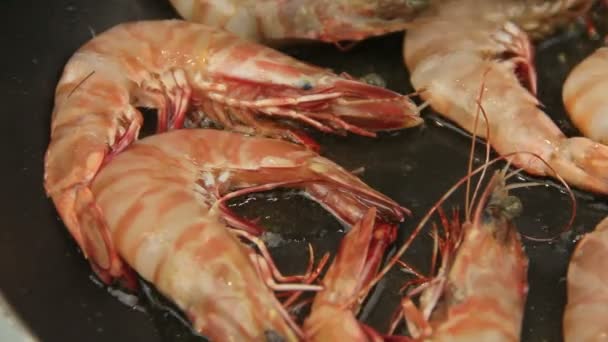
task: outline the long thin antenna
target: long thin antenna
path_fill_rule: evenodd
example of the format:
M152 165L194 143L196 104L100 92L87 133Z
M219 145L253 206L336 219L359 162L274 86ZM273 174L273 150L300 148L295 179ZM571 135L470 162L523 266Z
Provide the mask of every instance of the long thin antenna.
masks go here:
M473 167L473 162L476 144L478 123L480 114L483 114L486 124L486 147L489 146L489 123L487 117L485 110L482 109L481 101L485 88L485 80L487 75L491 68L489 66L483 74L478 97L476 100L477 106L477 111L475 115L472 137L467 170L469 174ZM470 197L470 179L466 182L465 203L465 221L470 221L471 210L470 205L473 201ZM478 188L481 180L485 174L485 170L478 183ZM489 147L485 148L489 151ZM489 153L486 154L489 158Z

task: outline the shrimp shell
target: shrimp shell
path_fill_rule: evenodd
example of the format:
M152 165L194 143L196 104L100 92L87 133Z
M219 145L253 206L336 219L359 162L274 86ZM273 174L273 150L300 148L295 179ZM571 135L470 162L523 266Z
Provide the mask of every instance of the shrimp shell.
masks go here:
M564 342L578 341L582 342L589 341L598 341L606 339L608 335L608 273L605 269L605 261L608 257L608 218L604 218L596 227L594 231L585 235L578 243L570 260L567 277L567 302L564 312L563 325Z
M169 0L177 11L185 19L224 29L252 41L271 42L281 40L304 39L335 43L342 41L355 41L392 32L405 30L410 20L428 5L428 0L417 1L399 0L286 0L282 1L268 0Z
M603 144L608 144L608 99L606 95L608 92L608 47L603 47L598 49L579 64L570 72L564 84L562 93L563 101L570 119L583 135Z

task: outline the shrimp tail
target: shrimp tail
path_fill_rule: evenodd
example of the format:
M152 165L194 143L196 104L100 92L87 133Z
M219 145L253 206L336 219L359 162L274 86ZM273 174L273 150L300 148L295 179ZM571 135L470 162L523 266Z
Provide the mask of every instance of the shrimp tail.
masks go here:
M119 256L114 244L112 238L102 211L97 204L94 194L89 189L84 187L77 190L73 211L76 219L71 227L78 227L80 240L77 240L92 269L102 282L109 285L116 281L120 282L122 286L128 289L135 290L138 286L134 271L127 265L122 260Z
M559 175L563 177L568 183L584 189L599 192L604 192L608 191L608 146L603 145L586 138L578 137L573 137L568 139L563 140L559 149L559 153L554 154L551 164Z

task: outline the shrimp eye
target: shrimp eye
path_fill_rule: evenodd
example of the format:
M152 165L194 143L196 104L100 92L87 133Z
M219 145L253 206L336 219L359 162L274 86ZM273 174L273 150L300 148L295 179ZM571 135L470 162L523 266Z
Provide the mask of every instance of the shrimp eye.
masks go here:
M511 220L520 215L523 210L523 205L518 197L509 195L504 197L496 198L492 199L488 205L486 210L489 215L494 218L502 217L508 220Z
M507 219L511 220L517 217L521 214L523 210L523 206L520 199L515 196L507 196L503 201L503 214Z
M303 90L308 91L306 90L310 90L314 87L313 86L310 82L310 81L307 80L303 80L299 82L301 84L297 85Z
M370 73L360 78L360 80L370 85L371 85L379 87L386 87L386 81L379 75L375 73Z

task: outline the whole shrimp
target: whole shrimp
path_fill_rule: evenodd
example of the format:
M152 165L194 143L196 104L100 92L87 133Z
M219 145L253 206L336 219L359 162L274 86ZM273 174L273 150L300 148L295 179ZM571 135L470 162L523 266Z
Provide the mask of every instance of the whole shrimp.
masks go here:
M597 226L593 232L587 234L578 242L569 264L567 278L567 302L564 313L563 324L564 341L598 341L605 340L608 336L608 273L605 268L605 261L608 256L608 218L604 218Z
M404 314L409 328L415 340L424 341L519 341L528 288L527 277L528 259L523 249L519 234L512 223L514 216L519 214L522 205L517 198L508 194L508 187L505 183L505 174L499 172L492 177L475 210L472 219L461 224L457 218L445 226L447 237L442 245L442 264L437 277L432 280L421 295L421 306L419 311L405 301Z
M399 0L290 0L281 1L272 0L169 0L177 11L185 19L224 29L249 40L267 42L295 39L316 40L333 43L344 41L355 41L392 32L404 30L412 18L427 6L428 0L417 1Z
M73 214L79 192L85 191L103 163L116 155L138 137L143 118L136 106L158 109L158 132L183 127L187 110L194 113L190 119L196 122L211 121L225 129L312 144L303 134L267 119L297 120L322 131L341 134L348 131L373 137L377 130L397 129L421 123L414 104L406 97L388 90L338 76L327 70L299 62L274 50L241 39L234 35L198 24L175 20L161 20L120 24L97 36L80 48L68 61L57 86L52 117L50 142L45 157L44 186L71 234L82 248L83 242L79 226Z
M360 293L361 289L372 279L378 269L385 250L396 237L396 227L375 221L376 208L372 207L367 213L346 235L341 243L333 263L326 273L322 281L324 288L315 294L310 314L304 322L303 331L306 341L362 341L381 340L380 334L363 323L357 320L356 315L368 292Z
M318 290L318 286L302 284L277 284L276 281L308 279L304 276L283 277L276 268L259 238L260 228L234 215L226 206L227 200L249 193L283 187L297 188L324 206L348 226L362 219L370 207L376 207L379 219L389 222L402 222L407 211L385 196L370 188L357 178L335 164L303 146L275 139L245 136L238 133L209 129L182 129L147 137L132 144L99 171L88 189L79 191L74 215L78 220L86 253L93 267L105 282L128 277L131 268L154 286L187 314L196 330L213 340L293 340L302 335L273 294L272 290ZM262 255L239 242L239 238L253 242Z
M527 277L528 259L523 249L520 236L512 222L521 210L521 203L518 198L509 194L509 190L519 185L506 185L506 168L495 173L482 193L476 206L470 209L465 206L465 221L461 221L458 211L454 211L453 218L448 218L440 206L463 181L483 169L479 168L450 189L434 207L428 212L396 253L378 274L362 291L368 290L398 261L435 211L439 212L444 232L443 239L435 229L436 248L441 254L441 266L435 275L426 278L416 272L423 282L407 294L402 301L400 313L391 323L390 335L397 326L400 320L404 318L411 337L391 335L389 340L396 341L519 341L528 287ZM419 295L419 308L414 305L413 297ZM436 259L433 255L433 270Z
M582 137L567 138L541 109L535 96L536 80L532 60L532 49L528 36L521 28L539 22L549 25L550 19L560 14L588 5L589 1L582 0L559 1L531 8L527 11L519 11L520 6L531 6L528 2L507 1L454 0L445 2L418 18L407 32L404 43L404 58L414 87L437 112L473 134L487 139L486 131L490 132L490 144L501 155L522 151L531 152L549 162L545 164L527 154L517 154L512 163L533 175L556 177L556 173L560 175L570 184L586 190L608 194L608 147ZM485 110L487 122L476 115L479 100ZM518 71L530 89L523 86L517 76ZM480 86L483 90L483 99L478 99Z
M608 94L608 47L603 47L598 49L575 67L568 76L563 86L562 97L567 112L572 122L580 131L583 135L603 144L608 144L608 100L605 95Z

